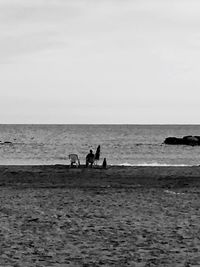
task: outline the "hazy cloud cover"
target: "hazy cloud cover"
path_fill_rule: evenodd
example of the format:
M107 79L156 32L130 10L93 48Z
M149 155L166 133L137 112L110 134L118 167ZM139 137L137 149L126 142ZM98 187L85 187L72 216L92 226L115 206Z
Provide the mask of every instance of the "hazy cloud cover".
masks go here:
M69 0L0 0L0 90L1 94L0 117L0 123L199 123L200 53L200 2L196 0Z

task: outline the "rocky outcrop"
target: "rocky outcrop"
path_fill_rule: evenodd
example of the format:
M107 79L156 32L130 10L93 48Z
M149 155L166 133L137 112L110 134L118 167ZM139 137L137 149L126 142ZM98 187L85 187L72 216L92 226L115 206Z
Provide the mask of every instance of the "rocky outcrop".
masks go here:
M200 145L200 136L185 136L181 138L173 137L167 137L164 142L165 144L174 145L185 145L196 146Z
M2 144L12 144L12 142L8 141L6 141Z

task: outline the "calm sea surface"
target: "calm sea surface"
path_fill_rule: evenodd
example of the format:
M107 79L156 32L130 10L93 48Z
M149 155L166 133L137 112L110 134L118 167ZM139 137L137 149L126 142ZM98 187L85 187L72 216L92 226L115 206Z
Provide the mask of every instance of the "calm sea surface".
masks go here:
M101 144L101 158L99 164L101 164L104 157L106 157L108 164L141 165L200 165L200 147L182 146L172 146L163 144L164 139L169 136L181 137L185 135L200 135L200 125L0 125L0 164L69 164L68 154L72 153L76 153L80 156L81 163L85 163L85 157L91 147L95 151L97 146Z

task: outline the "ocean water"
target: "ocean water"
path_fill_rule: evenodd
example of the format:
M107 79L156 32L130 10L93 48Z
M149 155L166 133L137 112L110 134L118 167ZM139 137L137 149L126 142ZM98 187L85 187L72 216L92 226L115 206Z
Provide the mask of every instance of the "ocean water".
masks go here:
M68 154L72 153L76 153L80 156L81 163L85 163L85 157L90 149L96 150L97 146L101 144L101 156L99 164L102 164L103 158L106 158L108 164L125 165L200 165L200 146L193 147L189 146L173 146L163 144L164 139L169 136L181 137L187 135L200 135L200 125L0 125L0 165L7 164L69 164Z

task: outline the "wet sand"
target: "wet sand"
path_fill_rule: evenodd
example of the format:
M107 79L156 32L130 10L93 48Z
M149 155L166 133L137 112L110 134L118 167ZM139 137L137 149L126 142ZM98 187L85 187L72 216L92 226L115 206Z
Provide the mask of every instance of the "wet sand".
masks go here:
M200 230L199 226L200 216L200 167L121 167L113 166L105 170L98 168L93 169L79 168L71 168L67 166L58 165L54 166L0 166L0 221L1 227L0 266L128 266L171 266L200 266Z

